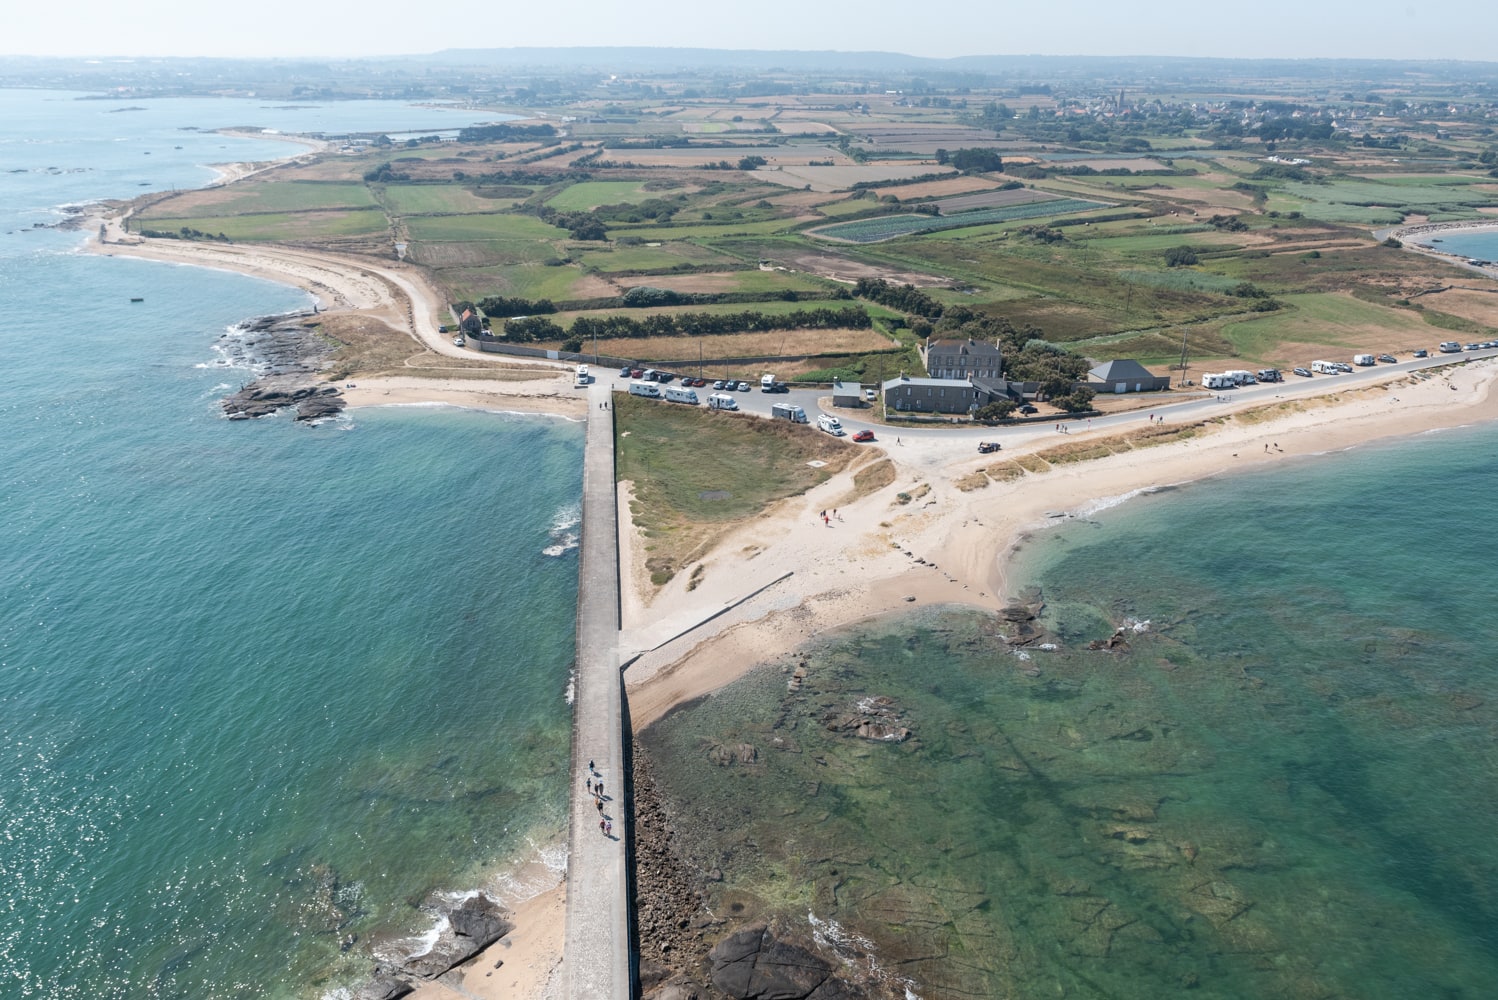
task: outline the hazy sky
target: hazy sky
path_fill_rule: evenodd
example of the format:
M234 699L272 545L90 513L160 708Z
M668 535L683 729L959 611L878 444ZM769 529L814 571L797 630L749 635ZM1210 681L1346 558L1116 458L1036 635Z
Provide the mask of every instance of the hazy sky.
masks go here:
M349 56L426 53L453 47L650 45L706 48L880 50L936 57L983 54L1179 55L1313 58L1348 57L1498 60L1498 1L1437 4L1393 0L1261 0L1228 4L1211 0L919 0L765 0L736 4L710 0L587 0L520 4L482 0L343 0L258 0L227 3L179 0L28 0L12 5L0 33L0 54L96 56Z

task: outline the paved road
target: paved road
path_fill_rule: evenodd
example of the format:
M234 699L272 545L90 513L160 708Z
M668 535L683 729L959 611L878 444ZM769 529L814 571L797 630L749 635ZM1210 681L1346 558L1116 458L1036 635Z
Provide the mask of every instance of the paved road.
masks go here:
M617 530L612 412L601 408L610 401L609 382L600 379L589 388L590 411L585 446L577 627L577 653L571 774L572 788L564 965L569 1000L629 1000L631 993L631 950L628 904L631 890L626 854L628 823L625 807L625 772L619 642ZM585 784L600 779L604 790L601 811ZM600 819L612 822L611 836L598 829Z

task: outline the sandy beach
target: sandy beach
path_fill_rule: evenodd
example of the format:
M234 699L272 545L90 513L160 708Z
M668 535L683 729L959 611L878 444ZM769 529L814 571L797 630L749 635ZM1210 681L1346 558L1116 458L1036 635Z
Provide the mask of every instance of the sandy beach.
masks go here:
M735 528L703 562L704 571L690 588L686 571L655 592L644 571L644 540L629 521L629 483L620 484L621 576L624 586L621 647L631 719L638 730L687 700L709 694L758 665L789 653L812 636L915 605L949 603L998 610L1012 594L1006 570L1009 554L1033 533L1149 489L1303 461L1376 441L1498 419L1498 360L1458 360L1419 374L1390 371L1376 384L1343 389L1332 379L1282 403L1227 405L1195 436L1153 448L1063 465L973 489L975 472L996 462L972 452L971 439L865 450L862 462L804 495L785 500ZM328 308L360 310L406 330L432 351L474 358L436 331L441 299L414 268L287 249L133 240L115 229L93 250L251 273L308 288ZM464 968L453 984L427 983L416 997L555 997L564 935L565 886L557 885L515 905L516 930ZM589 410L561 365L556 376L523 380L409 377L361 380L343 390L350 406L449 405L582 418ZM853 471L883 457L894 463L894 483L863 497L854 496ZM1002 458L1008 461L1058 445L1055 435L1006 436ZM1079 426L1064 442L1070 446L1118 434L1117 429L1089 431ZM1174 423L1169 404L1156 411Z

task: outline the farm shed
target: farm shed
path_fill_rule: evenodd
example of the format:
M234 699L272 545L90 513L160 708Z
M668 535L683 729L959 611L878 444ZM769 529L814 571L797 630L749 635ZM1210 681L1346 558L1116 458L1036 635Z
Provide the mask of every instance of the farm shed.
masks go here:
M848 383L840 381L834 381L832 388L832 406L837 407L862 407L866 405L863 397L861 384L855 383Z
M1170 376L1155 376L1137 361L1130 359L1118 359L1090 370L1086 386L1102 393L1121 393L1166 390L1170 385Z

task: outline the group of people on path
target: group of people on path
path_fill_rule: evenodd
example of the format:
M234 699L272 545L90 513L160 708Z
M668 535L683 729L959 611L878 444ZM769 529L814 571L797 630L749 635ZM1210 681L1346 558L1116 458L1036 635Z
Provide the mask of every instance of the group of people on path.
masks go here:
M588 763L588 776L585 781L587 791L594 796L596 809L600 814L599 826L601 832L607 837L612 837L612 823L610 819L602 815L605 801L604 790L604 783L595 768L594 761L590 759Z
M833 508L829 516L828 510L824 509L818 515L821 520L823 520L825 526L830 527L830 521L833 519L842 520L838 513L837 509Z

